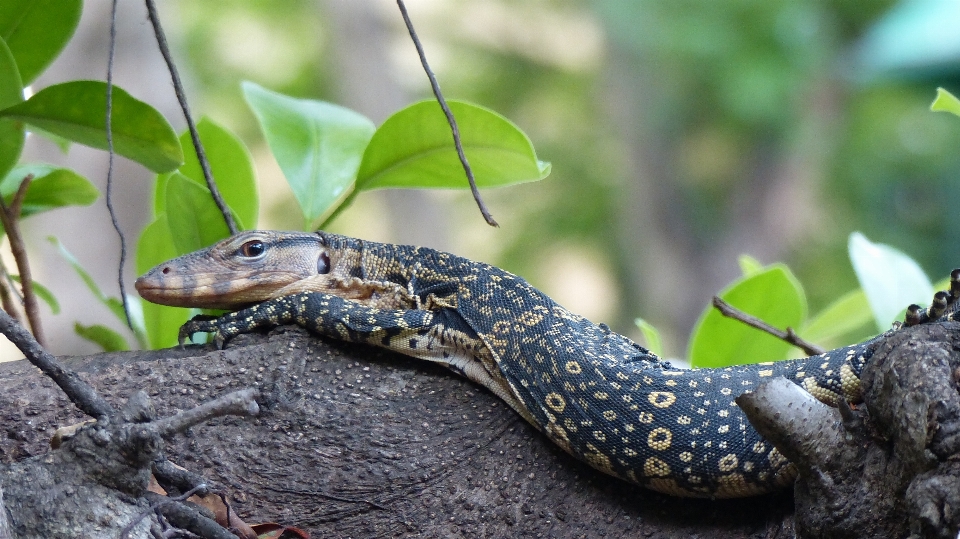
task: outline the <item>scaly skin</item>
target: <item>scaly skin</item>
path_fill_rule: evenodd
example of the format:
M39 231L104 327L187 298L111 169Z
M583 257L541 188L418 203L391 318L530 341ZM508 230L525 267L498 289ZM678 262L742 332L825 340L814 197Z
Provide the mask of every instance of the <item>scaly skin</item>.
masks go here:
M212 332L219 348L236 334L292 322L319 334L353 342L367 343L444 365L491 390L567 452L605 473L672 495L696 497L741 497L766 493L791 484L796 469L752 428L733 399L766 378L783 375L826 403L860 402L860 372L872 354L872 341L803 359L719 369L679 370L623 336L566 310L521 278L492 266L430 249L369 242L322 232L314 233L254 231L242 233L210 247L157 266L138 280L135 287L146 300L170 306L241 309L214 320L196 318L181 328L180 342L195 332Z

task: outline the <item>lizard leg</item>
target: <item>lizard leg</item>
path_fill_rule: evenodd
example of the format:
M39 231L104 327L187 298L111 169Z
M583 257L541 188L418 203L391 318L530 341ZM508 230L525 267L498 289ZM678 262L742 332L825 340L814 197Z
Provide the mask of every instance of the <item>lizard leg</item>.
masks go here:
M504 377L485 343L455 309L442 307L431 310L417 309L382 309L322 292L305 292L275 299L216 318L198 316L183 325L178 333L181 344L194 333L205 332L213 334L216 347L221 348L232 338L240 334L284 324L296 324L318 334L350 342L372 344L410 356L440 364L488 388L533 424L538 425Z

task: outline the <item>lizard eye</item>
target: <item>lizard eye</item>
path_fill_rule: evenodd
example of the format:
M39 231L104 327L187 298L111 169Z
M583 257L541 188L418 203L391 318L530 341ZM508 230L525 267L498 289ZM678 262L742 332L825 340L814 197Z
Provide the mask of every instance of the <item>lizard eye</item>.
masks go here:
M242 256L250 258L254 258L263 254L265 250L265 247L262 241L258 240L251 240L241 245L239 251Z
M317 270L318 274L327 274L330 270L330 261L329 256L325 253L321 253L318 259L317 264Z

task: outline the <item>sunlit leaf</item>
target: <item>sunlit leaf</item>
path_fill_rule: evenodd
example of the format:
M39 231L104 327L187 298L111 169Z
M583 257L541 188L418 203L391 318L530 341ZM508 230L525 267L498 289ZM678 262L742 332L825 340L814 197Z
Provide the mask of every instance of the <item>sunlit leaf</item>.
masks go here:
M16 60L23 84L30 84L58 55L73 34L79 22L82 6L82 0L4 0L0 5L0 37L6 41Z
M23 101L22 84L18 69L12 54L4 41L0 38L0 109L12 106ZM21 122L0 118L0 177L4 176L18 161L21 153L25 138L24 128ZM5 8L0 8L1 13Z
M937 88L937 95L931 106L931 111L940 111L949 112L957 116L960 116L960 101L951 93L943 88Z
M0 111L0 117L21 121L72 141L99 149L107 149L105 122L106 100L106 83L99 81L72 81L47 87L24 102ZM148 104L136 99L116 85L113 89L112 132L115 152L139 163L156 172L165 172L178 168L184 159L176 134L161 114Z
M246 100L255 114L270 148L293 191L308 226L317 222L334 208L337 201L346 197L352 189L364 150L376 128L369 119L351 110L329 103L315 100L297 99L267 90L251 82L243 82L243 89Z
M783 359L791 345L782 340L751 327L737 320L725 317L711 305L701 316L694 330L690 345L691 364L695 367L724 367L733 365ZM797 328L806 316L806 301L800 284L785 265L775 263L763 271L737 280L720 294L721 298L733 306L781 330L788 327Z
M390 187L419 188L470 188L456 152L449 125L439 105L431 100L409 106L391 116L377 130L366 149L357 177L356 188L360 190ZM532 143L522 130L501 115L479 106L457 101L448 101L449 106L457 121L465 154L472 168L478 187L492 187L542 179L549 174L550 165L537 159Z
M125 338L115 331L103 325L97 324L87 326L75 321L74 330L77 335L100 346L104 352L110 352L128 350L131 349Z
M259 197L257 191L255 170L250 152L239 138L224 127L204 117L196 124L212 174L223 199L236 215L240 229L256 229L259 209ZM180 137L180 142L184 150L185 163L176 171L206 188L206 183L189 132L185 131ZM164 174L157 178L154 209L156 216L166 212L166 184L169 174Z
M663 352L662 343L659 331L651 324L641 318L635 318L635 324L640 330L644 337L645 347L650 351L656 355L663 357Z
M879 331L887 330L909 304L928 304L933 296L933 288L927 276L914 260L900 251L890 246L871 242L859 232L855 232L850 235L848 243L849 256L861 287L865 293Z

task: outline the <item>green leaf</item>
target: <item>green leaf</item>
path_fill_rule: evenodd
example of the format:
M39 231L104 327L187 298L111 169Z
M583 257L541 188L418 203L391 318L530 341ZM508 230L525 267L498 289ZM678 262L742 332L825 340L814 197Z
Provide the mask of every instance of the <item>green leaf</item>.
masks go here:
M0 117L19 120L75 142L100 149L107 149L105 122L106 100L106 83L99 81L70 81L45 88L24 102L0 111ZM134 98L119 87L113 87L112 132L115 152L143 165L154 172L167 172L179 167L184 158L176 134L160 113L149 105Z
M865 293L879 331L887 330L908 305L913 303L922 304L931 300L933 296L933 287L924 272L914 260L900 251L890 246L871 242L859 232L855 232L850 235L848 242L848 249L852 264L860 284Z
M838 347L849 343L838 342L838 338L851 334L869 324L872 329L873 317L865 294L862 289L858 288L845 294L833 302L805 324L799 333L804 339L824 347Z
M375 130L373 123L365 117L351 110L326 102L293 98L267 90L251 82L244 82L242 86L246 100L256 116L269 146L293 191L308 226L317 223L334 209L337 201L343 199L351 192L364 150Z
M949 112L957 116L960 116L960 101L952 94L943 88L937 88L937 95L930 107L932 111L940 111Z
M82 0L4 0L0 5L0 35L8 44L18 64L21 78L25 85L29 84L55 59L73 34L79 22L82 6Z
M695 328L690 345L691 364L695 367L724 367L741 364L781 360L791 346L782 340L751 327L739 321L725 317L711 305L701 316ZM784 264L774 264L760 272L737 280L720 294L721 298L733 306L780 329L799 327L806 314L806 304L801 285Z
M197 129L215 181L223 199L236 215L240 229L256 229L259 210L259 199L257 191L255 170L251 154L239 138L224 127L204 117L197 123ZM185 150L185 163L178 169L179 173L206 188L206 182L189 133L189 130L180 135L180 144ZM159 215L166 212L166 184L169 174L165 174L156 181L154 215Z
M470 188L456 152L449 125L439 105L433 100L414 104L395 113L377 130L366 149L357 177L356 190L364 190L391 187L416 188ZM549 174L550 164L538 161L531 141L516 125L497 113L476 105L455 101L448 101L450 108L456 118L464 151L473 171L478 187L492 187L542 179Z
M230 235L222 215L212 199L209 190L179 173L172 173L166 183L166 195L167 207L176 210L165 212L166 218L177 255L191 252L210 245Z
M180 327L192 317L195 310L158 305L148 302L139 302L142 308L145 331L149 348L158 349L178 345L177 336ZM175 248L165 214L161 214L143 230L137 244L136 259L137 274L142 274L158 264L175 257L179 254Z
M0 109L12 106L23 101L22 92L22 83L16 63L12 54L4 41L0 38ZM25 134L23 126L21 122L5 119L0 119L0 177L4 176L18 161L24 144ZM0 13L5 8L0 7Z
M56 315L60 313L60 305L50 290L39 283L33 280L33 287L35 294L49 306L53 314ZM11 279L19 283L20 279L18 275L10 275Z
M113 330L105 326L97 324L88 326L75 322L74 327L75 333L81 337L98 345L102 348L104 352L109 352L129 350L130 348L125 338Z
M0 193L9 204L22 181L29 173L35 177L28 186L24 199L21 216L26 217L34 214L69 205L85 206L93 203L99 195L99 191L90 181L71 170L46 164L26 164L15 167L0 183Z
M663 356L663 351L661 338L658 330L651 324L641 318L636 318L635 323L642 333L644 337L646 348L657 356Z
M17 104L23 101L23 85L14 56L4 40L0 38L0 109L6 108Z
M744 276L749 276L758 273L764 269L762 263L756 259L748 255L742 255L738 258L738 262L741 272Z

